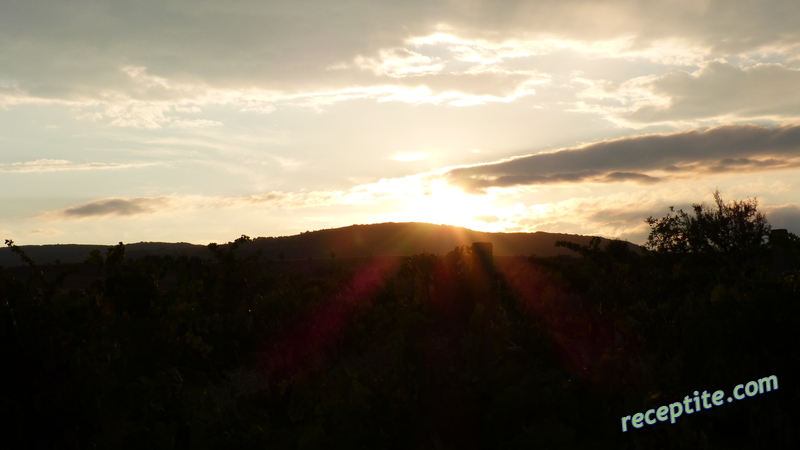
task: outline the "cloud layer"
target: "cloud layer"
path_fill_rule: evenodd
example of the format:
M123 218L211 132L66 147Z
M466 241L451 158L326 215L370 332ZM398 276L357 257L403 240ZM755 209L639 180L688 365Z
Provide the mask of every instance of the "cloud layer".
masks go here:
M71 207L58 212L54 215L71 218L83 218L101 216L128 216L149 213L164 209L169 206L169 198L161 197L121 198L102 199Z
M75 163L68 160L45 159L43 158L32 161L12 163L8 164L0 164L0 173L5 172L21 173L34 172L48 172L86 170L100 170L119 169L138 168L158 165L161 163L102 163L98 162L80 163Z
M472 192L482 191L488 188L586 182L609 183L629 181L648 184L702 174L707 175L729 172L746 172L792 168L800 165L800 126L796 125L769 128L753 125L728 125L707 130L637 136L595 143L582 147L530 155L493 163L452 169L443 175L449 183Z
M698 72L676 71L654 77L617 82L591 78L593 87L582 94L587 110L599 111L627 124L691 120L728 113L743 116L796 116L796 89L783 90L796 84L798 76L790 64L800 48L800 32L793 19L800 14L799 3L777 0L759 2L718 0L649 2L572 0L566 1L501 2L483 0L310 2L275 1L266 3L244 0L223 3L208 1L135 2L78 0L67 5L56 2L43 7L22 1L6 5L0 21L0 105L61 104L80 110L85 118L103 118L115 126L154 128L219 126L221 122L206 118L187 118L181 113L209 105L232 105L244 111L270 112L290 104L314 107L354 98L463 106L512 101L535 94L534 86L552 81L553 74L539 68L544 57L560 54L564 58L639 60L670 66L701 66L720 57L750 60L775 56L781 63L744 68L708 63ZM624 105L603 108L596 99L622 98Z
M780 64L758 64L748 67L737 67L721 61L711 61L695 72L676 70L661 76L648 76L635 78L619 84L599 81L589 81L590 86L578 95L585 100L584 110L598 112L619 124L634 127L655 124L695 124L709 121L716 123L745 120L766 119L781 122L800 119L800 92L797 88L800 84L800 69L786 67Z

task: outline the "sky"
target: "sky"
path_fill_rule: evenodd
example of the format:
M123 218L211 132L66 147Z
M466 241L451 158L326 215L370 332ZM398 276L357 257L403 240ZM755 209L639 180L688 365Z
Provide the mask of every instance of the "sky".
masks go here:
M725 200L755 199L772 226L800 234L800 94L800 3L793 0L531 1L496 0L396 1L102 0L42 1L4 0L0 12L0 236L20 244L150 242L227 242L241 236L283 236L356 224L417 221L455 225L483 231L575 233L644 242L650 230L644 219L703 202L712 204L715 188Z

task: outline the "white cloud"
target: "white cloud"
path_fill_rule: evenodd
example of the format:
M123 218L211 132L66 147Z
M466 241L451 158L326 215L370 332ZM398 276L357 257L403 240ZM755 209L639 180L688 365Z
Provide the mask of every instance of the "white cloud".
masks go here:
M620 84L599 80L575 80L588 86L578 95L585 100L580 109L596 112L621 125L637 128L656 124L689 125L723 123L735 121L769 120L780 123L800 120L800 90L796 89L800 82L800 70L778 64L759 64L749 67L740 68L722 61L711 61L695 72L673 71L661 76L652 75L635 78Z
M81 163L76 163L66 160L38 159L34 161L21 162L6 164L0 164L0 172L11 172L16 173L39 172L72 171L79 170L100 170L121 169L140 168L162 164L149 162L145 163L101 163L97 162Z
M218 121L203 119L186 120L182 119L174 119L169 122L169 126L179 128L197 128L218 127L223 125L223 123Z
M169 110L168 106L150 103L133 103L125 105L112 105L107 108L104 115L112 119L110 125L115 126L141 128L148 128L152 129L159 128L169 120L165 115L165 110Z
M435 74L441 71L444 66L438 62L439 58L431 57L403 48L396 48L392 49L381 49L377 58L359 56L355 58L355 63L359 68L372 71L377 75L385 75L391 77L398 77L418 76Z
M570 51L592 58L614 58L639 59L665 65L694 66L702 63L711 52L711 47L698 44L692 40L675 37L662 38L643 43L638 41L635 35L631 34L604 40L580 40L543 36L526 39L513 38L494 42L481 39L472 40L443 33L436 33L431 35L409 39L408 44L417 48L432 46L445 46L454 60L476 64L471 70L487 67L494 67L497 71L508 60L541 56Z

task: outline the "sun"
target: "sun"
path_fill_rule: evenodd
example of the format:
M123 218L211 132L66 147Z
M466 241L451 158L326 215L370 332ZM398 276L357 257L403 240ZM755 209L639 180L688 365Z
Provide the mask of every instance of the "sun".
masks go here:
M494 213L496 209L492 199L487 195L474 195L468 194L457 188L449 185L441 180L433 180L422 195L417 196L407 204L406 210L404 215L408 217L410 221L461 226L473 228L476 223L474 216L489 215Z

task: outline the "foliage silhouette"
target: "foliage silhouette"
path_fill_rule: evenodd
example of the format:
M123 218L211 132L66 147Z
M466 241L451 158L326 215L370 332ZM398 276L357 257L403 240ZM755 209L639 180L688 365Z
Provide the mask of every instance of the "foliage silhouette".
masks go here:
M258 252L242 257L238 251L251 241L244 236L228 244L209 244L214 262L187 257L153 256L130 260L122 244L91 253L79 271L89 271L92 280L79 290L63 288L76 269L61 263L61 276L52 278L10 241L6 242L29 267L25 277L0 269L0 357L9 362L10 388L0 393L0 407L13 413L4 439L9 447L110 448L465 448L787 448L796 443L798 386L792 377L800 371L800 356L795 346L800 328L800 299L796 266L776 275L766 256L728 266L695 257L698 252L652 251L639 255L622 242L558 243L576 253L577 258L496 258L491 268L475 265L470 247L458 247L446 255L421 254L393 259L368 258L356 261L263 261ZM661 424L623 434L619 428L620 417L677 401L697 389L724 389L774 373L781 380L780 391L680 418L677 425ZM765 252L781 248L793 262L800 256L800 239L792 234L771 241Z
M688 214L681 210L674 212L674 207L670 207L670 213L659 219L649 217L646 221L651 228L646 245L647 249L668 253L721 253L731 256L762 245L769 234L770 228L765 216L757 211L757 200L723 202L718 189L713 193L716 209L712 210L710 206L705 204L693 204L694 216Z

